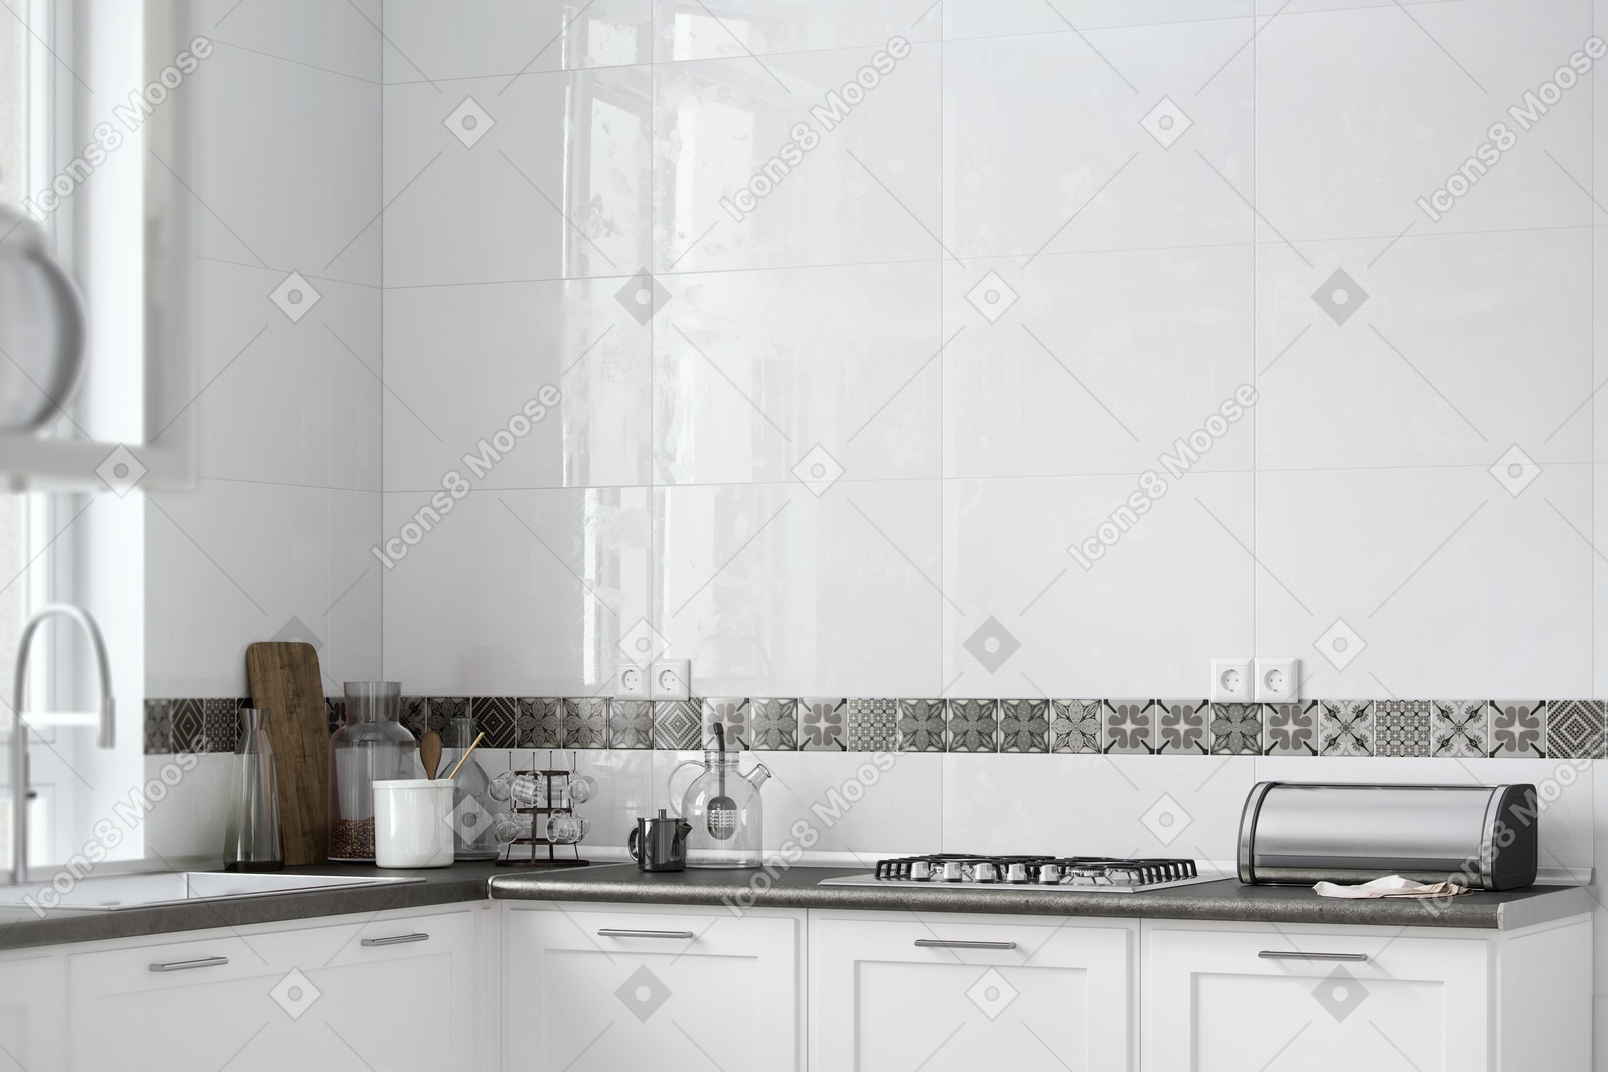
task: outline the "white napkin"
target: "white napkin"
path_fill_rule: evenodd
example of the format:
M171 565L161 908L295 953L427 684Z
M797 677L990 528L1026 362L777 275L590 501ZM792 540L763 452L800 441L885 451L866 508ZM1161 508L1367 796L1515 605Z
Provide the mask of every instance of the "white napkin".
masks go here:
M1424 883L1414 882L1398 875L1392 875L1357 885L1340 885L1328 882L1319 882L1312 888L1321 897L1349 899L1404 898L1425 898L1462 895L1471 892L1468 888L1450 882Z

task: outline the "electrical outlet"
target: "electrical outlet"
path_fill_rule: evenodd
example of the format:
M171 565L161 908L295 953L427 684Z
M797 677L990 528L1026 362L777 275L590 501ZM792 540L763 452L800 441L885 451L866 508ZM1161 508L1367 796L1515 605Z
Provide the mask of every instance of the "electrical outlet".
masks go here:
M614 683L614 696L618 698L644 700L649 697L649 684L648 673L640 667L632 665L624 665L616 668Z
M1260 702L1290 702L1300 700L1300 659L1291 657L1273 657L1255 659L1255 701Z
M1211 663L1212 671L1210 700L1215 703L1249 702L1253 694L1252 659L1248 657L1214 658Z
M649 688L651 698L655 700L690 700L690 660L658 660L651 663L649 673Z

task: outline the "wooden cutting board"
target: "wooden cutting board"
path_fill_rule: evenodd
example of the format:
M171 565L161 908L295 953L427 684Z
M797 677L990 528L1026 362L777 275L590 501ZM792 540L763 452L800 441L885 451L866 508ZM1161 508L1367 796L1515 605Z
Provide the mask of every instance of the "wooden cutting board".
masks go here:
M315 649L307 643L260 642L249 645L245 656L253 707L270 711L265 727L275 756L285 865L293 866L326 862L328 850L328 806L329 736L321 674Z

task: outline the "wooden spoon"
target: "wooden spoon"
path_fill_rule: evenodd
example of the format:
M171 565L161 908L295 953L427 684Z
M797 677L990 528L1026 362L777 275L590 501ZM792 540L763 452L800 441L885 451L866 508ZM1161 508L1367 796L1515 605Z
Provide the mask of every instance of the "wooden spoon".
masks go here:
M420 757L427 779L434 780L440 765L442 747L439 735L433 731L428 731L422 737L419 744Z
M455 779L458 770L462 767L472 753L485 738L485 732L480 732L452 770L446 777L450 780Z

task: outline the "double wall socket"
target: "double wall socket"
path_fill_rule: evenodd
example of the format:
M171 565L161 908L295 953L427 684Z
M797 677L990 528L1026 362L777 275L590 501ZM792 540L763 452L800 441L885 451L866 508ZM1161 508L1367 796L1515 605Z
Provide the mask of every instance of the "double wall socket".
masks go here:
M613 692L616 698L664 700L690 700L690 660L655 660L646 668L628 664L616 667Z
M1218 703L1247 702L1287 702L1300 700L1300 659L1288 657L1259 658L1235 657L1212 659L1211 701Z

